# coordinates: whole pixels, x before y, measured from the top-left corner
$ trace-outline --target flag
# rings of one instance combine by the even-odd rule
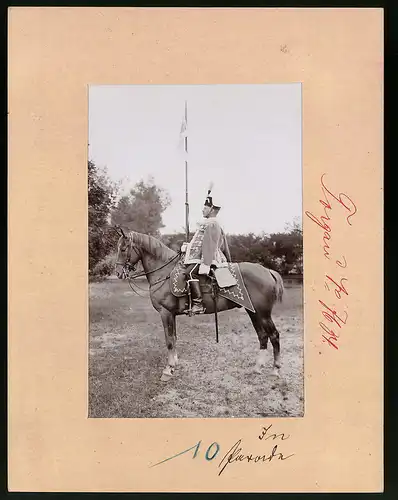
[[[185,143],[188,136],[187,112],[187,106],[185,102],[185,113],[182,120],[180,132],[179,144],[179,148],[185,158],[187,155],[186,145]]]
[[[187,137],[187,122],[185,117],[184,115],[182,122],[180,133],[180,137],[183,138]]]

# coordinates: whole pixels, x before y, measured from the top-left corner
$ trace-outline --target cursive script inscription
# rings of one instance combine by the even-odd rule
[[[321,311],[324,321],[320,321],[319,325],[322,331],[321,340],[326,344],[336,350],[338,350],[338,340],[340,335],[340,331],[347,322],[348,313],[343,299],[349,295],[348,282],[347,276],[341,276],[339,269],[347,269],[347,261],[345,256],[340,254],[338,258],[333,260],[338,269],[333,268],[332,272],[326,273],[324,285],[326,291],[331,292],[338,301],[343,303],[337,307],[328,299],[328,306],[325,301],[318,299],[321,306]],[[340,192],[336,195],[325,185],[324,174],[322,174],[320,181],[323,198],[319,200],[323,210],[322,215],[315,215],[311,212],[307,211],[305,213],[309,219],[323,230],[322,239],[323,256],[330,262],[332,256],[335,252],[331,247],[333,229],[332,213],[334,205],[337,207],[342,208],[346,223],[350,226],[352,226],[351,218],[357,213],[357,208],[354,202],[346,193]]]
[[[267,432],[271,429],[272,425],[271,423],[270,425],[266,427],[262,427],[262,431],[258,438],[260,439],[258,440],[267,440],[272,438],[274,440],[278,438],[279,438],[283,441],[289,439],[290,435],[285,436],[285,434],[284,433],[276,434],[270,434]]]
[[[322,174],[320,182],[321,182],[321,189],[323,193],[323,199],[318,200],[323,208],[323,215],[317,216],[308,211],[304,213],[324,231],[323,236],[323,243],[324,257],[328,259],[330,258],[330,253],[329,251],[330,247],[329,242],[332,238],[332,231],[330,211],[332,211],[332,200],[337,201],[339,205],[345,208],[349,215],[346,214],[346,221],[351,226],[352,224],[350,219],[357,211],[356,205],[349,196],[344,193],[340,193],[337,195],[333,194],[325,185],[324,178],[326,174]]]
[[[278,444],[275,444],[272,449],[268,450],[257,455],[242,453],[242,439],[239,439],[229,450],[222,459],[218,467],[220,469],[217,476],[220,476],[230,464],[246,461],[249,463],[269,462],[278,460],[283,462],[295,454],[285,455],[278,449]],[[215,442],[208,445],[204,453],[200,451],[202,442],[200,439],[195,445],[183,450],[149,466],[150,468],[158,466],[184,455],[193,459],[205,460],[208,462],[216,463],[216,458],[221,450],[221,445]],[[261,428],[261,434],[257,437],[261,441],[266,441],[269,439],[283,441],[287,440],[291,437],[282,433],[277,434],[269,432],[273,424],[266,426]]]
[[[292,457],[294,454],[284,456],[283,453],[278,451],[278,444],[274,445],[271,451],[268,451],[263,454],[254,455],[251,453],[242,452],[242,441],[240,438],[228,451],[223,458],[219,465],[220,470],[218,474],[220,476],[230,464],[241,462],[254,463],[269,463],[275,460],[286,460]],[[259,437],[260,440],[274,439],[280,439],[281,441],[289,439],[290,436],[285,436],[285,434],[267,434],[272,426],[272,424],[267,427],[262,427],[262,433]]]
[[[349,314],[345,310],[345,317],[344,319],[339,316],[336,311],[327,306],[323,301],[319,300],[319,303],[326,309],[321,311],[323,316],[328,322],[333,324],[341,329],[343,325],[345,325]],[[338,350],[337,339],[338,341],[339,334],[336,334],[334,330],[325,325],[325,323],[321,322],[319,324],[325,333],[322,336],[323,342],[327,342],[330,346]]]

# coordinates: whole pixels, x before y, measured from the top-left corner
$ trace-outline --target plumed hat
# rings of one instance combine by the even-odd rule
[[[214,204],[213,202],[213,198],[211,195],[211,194],[213,187],[213,183],[210,183],[207,193],[207,196],[204,205],[207,206],[211,207],[217,214],[221,208],[221,207]]]

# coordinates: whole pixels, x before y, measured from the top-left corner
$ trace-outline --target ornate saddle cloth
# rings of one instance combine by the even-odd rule
[[[228,267],[232,275],[236,281],[235,285],[223,288],[218,287],[217,294],[255,313],[255,311],[242,276],[238,263],[228,263]],[[181,259],[174,268],[170,276],[170,288],[173,295],[177,297],[182,297],[187,295],[187,278],[185,272],[185,267]],[[203,294],[204,293],[211,291],[210,282],[211,284],[211,279],[203,276],[200,280],[201,289]]]

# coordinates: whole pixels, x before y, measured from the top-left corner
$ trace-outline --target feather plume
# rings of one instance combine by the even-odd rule
[[[213,188],[214,184],[213,182],[210,182],[208,189],[208,195],[210,194]]]

